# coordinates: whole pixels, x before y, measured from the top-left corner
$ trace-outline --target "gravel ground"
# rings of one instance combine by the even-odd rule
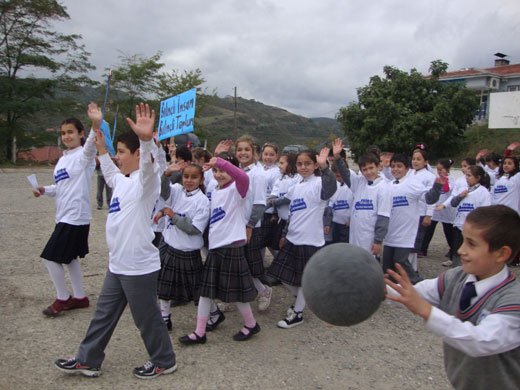
[[[206,344],[187,348],[180,345],[177,338],[195,329],[196,309],[192,304],[173,309],[174,329],[171,336],[177,356],[179,369],[175,374],[144,381],[132,377],[132,368],[143,364],[148,357],[128,310],[124,313],[107,349],[101,377],[66,376],[56,370],[52,363],[58,358],[68,358],[74,355],[91,319],[107,266],[107,249],[104,232],[107,209],[93,211],[89,241],[90,253],[82,262],[85,289],[92,304],[90,308],[72,311],[53,319],[44,317],[41,311],[53,301],[55,292],[46,270],[39,256],[54,227],[55,208],[53,198],[33,198],[26,176],[35,172],[41,185],[52,181],[52,168],[48,167],[0,168],[0,213],[2,217],[0,228],[0,354],[2,362],[0,369],[0,389],[126,389],[130,388],[157,389],[174,387],[180,389],[396,389],[450,389],[443,367],[441,341],[425,329],[422,320],[402,308],[384,303],[370,319],[354,327],[336,327],[324,323],[307,310],[304,325],[288,330],[279,329],[276,325],[292,302],[286,290],[280,286],[275,287],[271,307],[263,313],[254,313],[263,330],[247,343],[236,343],[231,338],[241,327],[241,316],[236,312],[230,313],[217,331],[210,333]],[[433,278],[441,272],[447,245],[439,227],[431,244],[428,258],[419,259],[420,273],[426,278]],[[95,207],[94,184],[91,199]]]

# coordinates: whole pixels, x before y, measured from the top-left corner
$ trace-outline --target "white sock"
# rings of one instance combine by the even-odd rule
[[[78,259],[76,258],[69,264],[67,266],[68,271],[74,298],[78,298],[80,299],[86,296],[84,292],[82,280],[82,273],[80,264]]]
[[[296,312],[303,312],[306,302],[305,304],[305,299],[303,295],[303,288],[301,287],[297,287],[298,291],[296,300],[294,308],[295,313]]]
[[[265,290],[266,292],[266,286],[257,278],[253,278],[254,285],[258,292],[258,293],[262,294]]]
[[[410,253],[408,257],[408,261],[409,261],[412,267],[415,271],[418,271],[418,254],[416,253]]]
[[[159,303],[161,315],[162,315],[163,319],[167,319],[171,313],[171,302],[172,301],[168,300],[159,299]]]
[[[65,272],[62,264],[57,263],[52,261],[44,260],[43,261],[47,268],[50,276],[55,286],[57,299],[62,300],[67,300],[70,296],[66,285]]]
[[[293,296],[297,297],[298,293],[298,287],[287,284],[284,282],[281,283],[293,294]]]

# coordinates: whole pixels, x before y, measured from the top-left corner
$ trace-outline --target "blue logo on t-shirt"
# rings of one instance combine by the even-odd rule
[[[474,208],[474,204],[472,203],[462,203],[458,208],[458,212],[469,212],[473,210]]]
[[[393,198],[393,202],[392,207],[400,207],[409,206],[409,204],[406,196],[394,196]]]
[[[495,194],[502,193],[507,193],[508,191],[507,187],[504,185],[498,185],[494,188],[494,192]]]
[[[109,214],[112,213],[117,212],[121,210],[120,205],[120,203],[118,197],[113,197],[111,201],[111,203],[109,207]]]
[[[173,226],[174,226],[172,219],[172,218],[169,217],[168,219],[168,223],[166,228],[169,229]],[[177,215],[181,217],[185,217],[186,215],[187,214],[183,213],[176,212],[174,210],[174,214]]]
[[[212,212],[209,223],[210,225],[224,218],[226,214],[225,210],[224,210],[220,207],[213,209]]]
[[[304,198],[299,198],[293,200],[290,205],[290,212],[292,213],[296,211],[302,210],[307,208],[307,206],[304,200]]]
[[[350,208],[348,201],[344,200],[337,200],[333,205],[333,209],[334,211],[348,209]]]
[[[374,210],[374,208],[373,201],[370,199],[361,199],[361,200],[355,203],[355,209],[358,210]]]
[[[206,193],[207,198],[211,201],[211,191],[210,191]]]
[[[62,169],[57,170],[56,175],[55,173],[54,177],[56,184],[60,181],[66,179],[71,178],[66,170],[66,168],[62,168]]]

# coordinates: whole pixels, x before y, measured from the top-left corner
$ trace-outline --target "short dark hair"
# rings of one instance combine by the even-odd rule
[[[406,168],[409,168],[410,166],[410,161],[409,157],[403,154],[394,154],[391,159],[390,161],[390,165],[393,162],[399,162],[404,164]]]
[[[490,162],[494,162],[496,165],[500,165],[502,161],[502,156],[497,154],[498,153],[490,152],[484,156],[484,159],[486,163]]]
[[[117,141],[122,143],[129,149],[132,154],[138,149],[139,149],[140,145],[139,137],[132,131],[128,131],[124,133],[119,135]]]
[[[462,162],[466,162],[467,164],[471,166],[476,165],[476,159],[473,157],[467,157],[463,159]]]
[[[185,161],[187,162],[191,162],[192,160],[192,153],[188,147],[184,146],[178,146],[175,151],[175,155],[177,158],[181,158]]]
[[[377,166],[379,166],[380,162],[380,161],[379,157],[372,153],[367,153],[362,155],[361,155],[358,161],[358,165],[360,169],[361,168],[366,165],[372,163],[376,165]]]
[[[489,251],[495,251],[504,246],[510,247],[512,251],[511,257],[508,261],[514,259],[520,248],[520,241],[518,238],[520,235],[520,216],[516,211],[507,206],[501,205],[491,205],[477,208],[469,213],[465,221],[474,227],[482,231],[482,236],[489,246]]]

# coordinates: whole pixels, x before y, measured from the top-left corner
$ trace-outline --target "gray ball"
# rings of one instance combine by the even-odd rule
[[[385,291],[384,276],[380,265],[370,253],[363,249],[353,245],[344,243],[336,243],[322,248],[310,258],[304,270],[302,281],[303,292],[307,305],[316,316],[328,323],[340,326],[349,326],[357,324],[369,318],[378,308],[384,299]]]

